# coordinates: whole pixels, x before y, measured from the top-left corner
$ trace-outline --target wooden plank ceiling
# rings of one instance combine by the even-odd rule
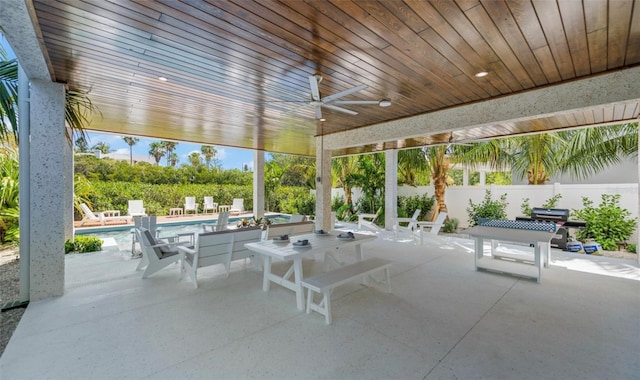
[[[314,136],[348,130],[529,90],[640,64],[640,4],[630,0],[540,1],[413,0],[359,1],[280,0],[211,0],[207,1],[147,0],[32,0],[36,20],[55,81],[68,83],[70,88],[86,91],[103,114],[90,125],[91,130],[304,155],[315,155]],[[481,130],[450,131],[396,143],[405,147],[447,142],[453,134],[460,140],[627,120],[638,117],[638,106],[621,105],[513,124],[504,124]],[[312,101],[309,76],[320,75],[319,92],[322,98],[366,84],[367,88],[337,99],[344,101],[390,99],[392,106],[327,103],[320,108],[324,122],[319,121]],[[371,147],[354,147],[354,151],[383,150],[385,142]],[[335,110],[335,106],[355,111],[356,115]],[[487,77],[474,76],[485,70]]]

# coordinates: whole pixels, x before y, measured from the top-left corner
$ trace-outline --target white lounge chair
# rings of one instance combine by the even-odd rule
[[[145,267],[142,278],[146,278],[173,263],[177,263],[180,259],[181,256],[178,251],[177,246],[187,244],[185,243],[172,243],[155,238],[148,229],[141,227],[136,229],[141,246],[143,257],[136,270],[140,270]]]
[[[185,215],[189,213],[191,210],[196,216],[198,212],[198,208],[199,204],[196,203],[195,197],[185,197],[184,212]]]
[[[244,212],[244,199],[242,198],[234,198],[230,209],[230,213],[234,215],[240,214]]]
[[[99,212],[97,213],[93,212],[85,203],[81,203],[80,208],[83,214],[83,218],[79,226],[82,226],[88,222],[94,222],[103,225],[111,221],[117,221],[127,223],[131,220],[131,216],[120,216],[117,210]]]
[[[206,214],[208,210],[212,212],[212,213],[216,213],[218,210],[218,203],[213,202],[213,197],[211,196],[205,196],[204,198],[203,209],[203,213]]]
[[[203,223],[202,226],[204,232],[214,232],[223,231],[227,229],[230,212],[227,211],[219,213],[216,223]]]
[[[145,216],[147,215],[142,200],[128,200],[128,215],[132,217],[139,216]]]
[[[422,210],[417,209],[411,218],[406,218],[398,217],[394,219],[394,223],[393,230],[394,228],[396,239],[402,232],[408,232],[413,239],[413,234],[417,229],[418,218]],[[406,227],[401,225],[400,223],[408,223]]]
[[[437,235],[444,224],[447,217],[447,212],[440,212],[437,217],[435,221],[431,222],[425,221],[421,221],[417,222],[421,246],[424,241],[424,231],[426,228],[431,235]]]

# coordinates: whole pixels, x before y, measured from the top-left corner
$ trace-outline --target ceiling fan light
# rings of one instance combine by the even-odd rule
[[[390,99],[381,99],[378,103],[379,106],[382,107],[387,107],[391,105],[392,104]]]
[[[475,77],[480,78],[488,75],[488,72],[484,71],[482,71],[477,73],[476,72]]]

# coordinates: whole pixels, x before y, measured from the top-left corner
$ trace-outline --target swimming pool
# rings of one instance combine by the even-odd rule
[[[114,226],[108,229],[103,228],[76,230],[75,235],[87,235],[96,236],[103,240],[109,238],[114,239],[117,245],[122,248],[131,247],[133,226],[127,225],[125,226]],[[210,220],[184,221],[165,223],[158,225],[158,229],[160,237],[167,236],[173,236],[180,233],[198,233],[203,232],[202,224],[214,223],[218,219],[208,219]],[[285,223],[289,222],[289,215],[279,214],[265,216],[274,224]],[[244,217],[229,218],[229,225],[235,226]]]

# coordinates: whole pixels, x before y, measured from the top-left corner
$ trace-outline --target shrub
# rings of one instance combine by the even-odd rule
[[[398,198],[398,217],[408,217],[412,216],[416,209],[420,209],[421,213],[418,218],[418,220],[426,220],[426,216],[432,209],[435,203],[435,196],[428,197],[426,193],[422,195],[417,195],[408,197],[400,196]]]
[[[102,246],[102,240],[94,236],[77,235],[73,241],[69,240],[65,241],[65,254],[71,252],[84,253],[89,252],[100,251]]]
[[[459,223],[458,219],[454,218],[449,218],[451,219],[446,220],[442,227],[442,231],[446,233],[453,233],[457,232]]]
[[[636,244],[628,244],[626,248],[628,252],[633,253],[637,253],[636,246]]]
[[[562,194],[556,194],[541,205],[542,208],[555,208],[557,204],[558,200],[562,198]],[[530,217],[532,212],[532,209],[529,203],[529,198],[524,198],[522,203],[520,206],[520,210],[521,208],[522,215]]]
[[[586,197],[582,197],[583,209],[572,211],[572,217],[586,222],[587,226],[576,233],[577,239],[583,242],[588,239],[592,239],[601,244],[604,250],[617,250],[618,242],[623,242],[627,240],[634,231],[637,223],[637,218],[630,219],[631,213],[627,210],[620,208],[619,205],[620,194],[602,194],[601,198],[602,200],[598,207],[593,206],[594,202]]]
[[[479,219],[506,219],[506,208],[508,204],[506,201],[507,195],[506,193],[501,196],[499,200],[491,200],[491,190],[486,190],[484,200],[478,204],[474,204],[470,198],[469,201],[469,206],[466,210],[470,219],[468,219],[469,226],[473,226],[477,225]]]

